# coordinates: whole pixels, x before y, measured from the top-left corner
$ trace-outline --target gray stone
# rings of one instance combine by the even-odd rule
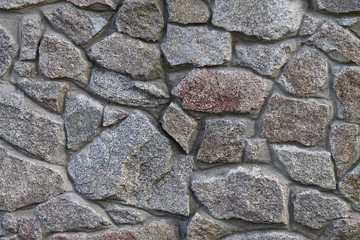
[[[90,65],[85,59],[82,55],[80,49],[76,48],[71,42],[60,36],[47,34],[44,37],[40,45],[39,52],[39,63],[40,69],[46,77],[51,78],[67,78],[73,80],[78,83],[85,86],[88,82],[90,71]]]
[[[286,186],[278,177],[278,175],[268,169],[262,168],[256,166],[250,167],[240,166],[235,169],[230,170],[224,176],[208,177],[203,177],[192,181],[192,190],[200,202],[206,206],[214,217],[222,219],[239,218],[250,222],[261,223],[288,223],[287,206],[287,191]]]
[[[43,232],[41,228],[40,223],[36,218],[31,216],[32,217],[28,217],[20,218],[19,221],[19,231],[18,236],[19,234],[20,239],[33,240],[42,240],[43,238]]]
[[[278,94],[274,94],[271,98],[268,105],[263,122],[263,136],[272,140],[280,141],[284,142],[289,141],[295,141],[308,146],[313,146],[315,145],[325,138],[327,128],[332,116],[332,107],[328,104],[313,100],[300,100],[284,97]]]
[[[113,204],[111,204],[105,208],[106,211],[112,219],[116,224],[136,224],[140,223],[144,221],[147,214],[140,210],[134,208],[124,207],[119,205]]]
[[[88,7],[93,8],[97,10],[106,10],[109,8],[114,10],[117,6],[120,1],[121,0],[65,0],[72,3],[77,6],[82,7]]]
[[[0,238],[2,240],[19,240],[18,235],[15,234],[6,236]]]
[[[341,13],[356,12],[360,12],[360,2],[356,0],[340,0],[342,1],[334,0],[316,0],[316,3],[319,9],[321,10],[325,10],[329,12],[336,13]]]
[[[199,0],[167,0],[168,9],[169,13],[169,18],[167,19],[171,22],[175,22],[183,24],[198,23],[205,23],[209,20],[210,16],[210,12],[207,6],[203,1]]]
[[[305,240],[309,239],[297,233],[293,233],[284,231],[266,231],[260,232],[252,232],[240,234],[233,235],[229,237],[224,238],[224,240]]]
[[[197,133],[197,128],[198,124],[196,120],[187,114],[175,103],[171,103],[166,110],[161,120],[161,124],[163,129],[172,137],[177,141],[187,154],[189,154],[196,139]]]
[[[116,106],[109,105],[104,108],[103,121],[103,126],[107,127],[115,124],[127,117],[130,114],[121,108]]]
[[[275,40],[280,39],[292,33],[296,33],[300,26],[303,15],[306,9],[306,4],[301,0],[270,0],[266,1],[258,0],[246,0],[242,1],[234,0],[216,0],[213,12],[212,22],[215,26],[222,27],[229,31],[238,31],[250,36],[254,36],[266,40]]]
[[[210,30],[205,27],[200,26],[184,27],[169,24],[167,28],[166,38],[162,44],[161,48],[168,62],[172,66],[176,66],[184,64],[191,64],[198,67],[220,65],[231,60],[232,50],[231,37],[230,33],[217,30]]]
[[[18,52],[18,45],[14,40],[12,36],[1,26],[0,27],[0,57],[1,55],[0,64],[0,76],[4,75],[9,69],[12,63],[12,59],[16,57]],[[0,5],[1,7],[1,2]]]
[[[42,21],[40,16],[36,15],[34,16],[27,16],[22,19],[21,24],[21,42],[20,59],[23,60],[35,60],[37,57],[37,52],[39,43],[43,33]]]
[[[336,182],[333,163],[332,162],[331,155],[329,152],[323,151],[307,150],[293,146],[287,145],[274,145],[273,148],[276,156],[283,165],[284,165],[287,172],[291,178],[302,183],[306,185],[316,185],[326,189],[336,189]]]
[[[326,225],[327,221],[349,216],[350,209],[346,203],[342,200],[336,197],[326,195],[316,190],[309,190],[305,191],[301,191],[297,193],[293,193],[291,198],[294,206],[294,218],[295,222],[296,222],[313,229],[321,229]]]
[[[358,208],[356,209],[360,209],[360,187],[359,189],[360,181],[360,163],[357,167],[345,175],[341,181],[339,183],[339,190],[341,194],[342,194]]]
[[[21,77],[34,78],[37,74],[37,69],[36,62],[17,61],[14,65],[14,71]]]
[[[185,239],[192,240],[201,240],[206,239],[217,240],[226,235],[228,232],[222,224],[221,224],[216,220],[212,218],[197,212],[190,220],[188,223],[187,228],[187,238]]]
[[[254,110],[259,111],[262,107],[266,98],[267,97],[272,86],[272,82],[247,71],[235,69],[194,69],[184,78],[171,93],[183,100],[182,106],[186,109],[210,113],[234,112],[239,113],[249,113]]]
[[[271,159],[267,142],[267,140],[262,138],[257,138],[253,139],[250,139],[246,140],[245,156],[245,160],[246,162],[259,163],[270,163]]]
[[[99,15],[92,13],[87,12],[78,9],[71,4],[65,4],[63,5],[50,7],[42,10],[43,14],[53,27],[63,32],[72,40],[78,45],[85,44],[90,40],[98,33],[107,25],[107,20]]]
[[[250,45],[244,44],[236,44],[235,49],[235,63],[238,65],[252,68],[257,72],[262,75],[274,77],[279,73],[280,69],[287,61],[296,50],[297,45],[295,40],[289,40],[280,43],[262,44],[254,44]]]
[[[360,17],[346,17],[338,19],[337,20],[338,24],[345,27],[350,27],[357,23],[360,19]]]
[[[88,56],[95,62],[104,67],[117,72],[131,75],[135,80],[147,80],[159,78],[163,77],[162,60],[161,53],[157,46],[153,44],[146,43],[140,40],[134,39],[126,35],[118,33],[113,33],[102,40],[92,45],[87,51]]]
[[[17,233],[18,231],[18,224],[17,220],[13,215],[9,213],[5,213],[2,218],[1,223],[1,224],[3,227],[3,228],[12,233]]]
[[[360,219],[340,219],[335,221],[334,221],[325,229],[324,233],[320,236],[319,240],[337,240],[341,239],[348,240],[358,240],[358,239],[360,235]]]
[[[324,20],[321,18],[317,16],[308,13],[306,14],[305,14],[303,18],[301,27],[299,33],[300,36],[305,36],[314,34],[320,26],[321,25],[323,24]]]
[[[0,3],[0,9],[16,9],[26,7],[32,5],[38,4],[42,4],[54,2],[59,1],[57,0],[10,0],[12,1],[6,0],[1,0]]]
[[[352,25],[350,29],[359,37],[360,37],[360,16],[359,19],[354,25]]]

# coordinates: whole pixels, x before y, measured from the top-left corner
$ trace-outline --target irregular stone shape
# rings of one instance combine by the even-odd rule
[[[169,13],[169,18],[167,19],[171,22],[175,22],[183,24],[196,23],[205,23],[209,20],[210,16],[210,12],[207,6],[203,1],[199,0],[167,0],[168,9]]]
[[[325,138],[326,130],[332,115],[332,107],[328,104],[312,100],[298,100],[281,96],[281,95],[276,94],[271,97],[268,105],[263,122],[263,136],[278,141],[295,141],[303,144],[307,146],[313,146]]]
[[[17,220],[13,215],[9,213],[5,213],[2,218],[1,225],[8,231],[12,233],[17,233],[18,231],[18,224]]]
[[[330,153],[325,151],[311,151],[288,145],[274,145],[273,148],[276,156],[279,160],[285,167],[287,172],[290,176],[293,179],[307,185],[317,185],[323,188],[330,189],[336,189],[336,182],[333,163],[332,162]]]
[[[245,129],[246,127],[243,121],[239,120],[223,119],[209,119],[206,120],[205,131],[203,139],[199,150],[197,155],[197,159],[204,162],[214,163],[219,162],[228,162],[230,163],[241,162],[241,158],[245,147]]]
[[[40,16],[36,15],[37,16],[27,16],[22,19],[21,24],[21,42],[20,59],[23,60],[35,60],[37,56],[38,44],[39,46],[40,39],[43,33],[42,21]]]
[[[171,103],[166,110],[161,120],[161,124],[163,129],[172,137],[177,141],[188,155],[191,150],[197,135],[197,129],[198,124],[196,120],[187,114],[175,103]]]
[[[83,11],[78,9],[71,4],[63,4],[65,5],[56,6],[44,9],[42,11],[43,14],[53,27],[63,32],[78,45],[85,44],[90,40],[98,33],[107,25],[107,20],[99,15]]]
[[[66,94],[69,88],[69,84],[57,82],[47,81],[39,81],[31,79],[25,78],[20,78],[16,80],[17,86],[25,92],[29,96],[39,102],[44,106],[49,109],[58,113],[61,113],[63,110],[64,102]]]
[[[359,20],[353,25],[352,25],[350,29],[359,37],[360,37],[360,17]]]
[[[166,38],[162,44],[161,48],[167,60],[171,66],[176,66],[184,64],[191,64],[199,67],[204,66],[209,66],[220,65],[231,60],[232,50],[231,37],[230,33],[216,30],[209,30],[208,28],[200,26],[184,27],[169,24],[167,28]]]
[[[121,108],[116,106],[113,106],[109,105],[104,108],[103,125],[103,126],[107,127],[108,126],[113,125],[117,123],[121,120],[125,118],[130,114]]]
[[[339,184],[339,190],[341,194],[342,194],[349,200],[359,209],[360,209],[360,187],[359,189],[360,181],[360,165],[357,166],[357,167],[345,175]]]
[[[221,219],[240,218],[249,222],[262,223],[288,223],[287,210],[287,194],[286,185],[280,180],[276,174],[268,170],[262,169],[256,166],[252,167],[247,167],[239,166],[238,168],[228,171],[226,175],[215,177],[205,177],[198,179],[192,180],[192,190],[201,203],[205,205],[213,216]]]
[[[19,220],[19,231],[18,235],[19,235],[21,239],[38,240],[42,240],[43,238],[43,233],[41,228],[40,223],[35,217],[24,217]]]
[[[303,48],[297,56],[290,60],[286,65],[281,76],[280,81],[283,87],[290,93],[296,96],[301,97],[305,97],[323,91],[328,85],[328,66],[327,59],[325,55],[312,48]]]
[[[10,0],[12,1],[5,0],[1,0],[0,3],[0,9],[15,9],[22,8],[27,6],[32,5],[43,3],[43,4],[48,3],[55,2],[59,0]]]
[[[92,139],[92,138],[96,133],[97,129],[100,127],[103,111],[103,105],[97,101],[83,94],[79,94],[74,98],[69,97],[66,102],[64,118],[65,122],[65,126],[67,135],[67,147],[73,149],[77,149],[79,145],[80,145]]]
[[[341,239],[352,240],[356,240],[359,238],[360,234],[360,220],[358,219],[342,219],[334,221],[333,221],[325,230],[323,234],[320,236],[319,240],[337,240]]]
[[[10,143],[24,149],[29,152],[49,162],[59,164],[66,164],[65,138],[64,123],[60,117],[54,114],[49,113],[42,109],[38,108],[32,104],[24,100],[24,95],[22,94],[0,91],[0,137],[1,137]]]
[[[1,26],[0,27],[0,57],[1,55],[0,62],[0,76],[3,76],[9,69],[12,63],[12,59],[16,57],[18,52],[18,45],[14,40],[12,36]],[[1,7],[1,2],[0,5]]]
[[[294,221],[310,228],[316,229],[320,229],[324,227],[328,220],[332,220],[344,217],[348,217],[350,209],[346,203],[342,200],[336,197],[328,196],[323,194],[316,190],[309,190],[296,193],[292,194],[292,200],[294,207]]]
[[[255,139],[250,139],[246,140],[245,157],[245,161],[247,162],[262,163],[270,163],[271,159],[267,142],[267,140],[262,138],[259,138]]]
[[[350,27],[357,23],[360,19],[360,17],[345,17],[343,18],[337,19],[337,23],[342,26],[346,27]]]
[[[317,5],[321,10],[325,10],[329,12],[336,13],[342,13],[355,12],[359,12],[360,10],[360,2],[356,0],[344,0],[340,1],[334,0],[316,0]]]
[[[299,29],[303,15],[306,9],[306,4],[301,0],[271,0],[267,1],[257,0],[245,0],[241,1],[235,0],[216,0],[213,12],[212,22],[215,26],[222,27],[229,31],[236,31],[244,33],[251,36],[255,36],[262,39],[269,40],[277,40],[297,31]]]
[[[280,69],[287,61],[296,50],[297,46],[296,41],[292,40],[288,40],[280,43],[270,44],[257,44],[253,45],[237,44],[235,47],[235,63],[238,65],[252,68],[254,70],[260,74],[266,76],[275,77],[278,73]]]
[[[86,85],[88,82],[90,70],[90,65],[83,57],[79,49],[74,46],[71,42],[60,36],[54,35],[45,35],[40,45],[39,52],[39,63],[40,69],[46,77],[51,78],[68,78],[77,82],[82,85]]]
[[[163,76],[162,61],[161,53],[157,46],[152,44],[146,43],[119,33],[113,33],[90,47],[87,51],[88,56],[95,62],[104,67],[117,72],[131,75],[135,80],[146,80],[155,79]]]
[[[1,240],[19,240],[18,235],[12,235],[8,236],[10,235],[3,237],[2,236]]]
[[[21,77],[34,78],[37,74],[37,69],[36,62],[29,62],[19,61],[14,64],[14,71]]]
[[[305,36],[314,34],[316,32],[320,25],[322,25],[324,21],[323,19],[317,16],[310,14],[305,14],[303,18],[301,27],[299,33],[300,36]]]
[[[177,97],[181,98],[183,101],[182,107],[186,109],[211,113],[233,112],[240,113],[248,113],[254,110],[260,110],[264,103],[266,97],[267,97],[272,86],[272,82],[247,71],[234,69],[194,69],[184,78],[172,92]]]
[[[119,2],[119,0],[65,0],[72,3],[77,6],[82,7],[92,7],[97,10],[108,9],[106,8],[116,9],[117,6]]]
[[[105,208],[106,211],[112,219],[116,224],[137,224],[142,222],[145,220],[145,216],[144,212],[134,208],[124,207],[117,205],[113,204]]]
[[[356,162],[360,157],[360,128],[358,125],[345,123],[334,123],[331,125],[330,138],[329,136],[330,142],[331,152],[335,162],[337,174],[338,177],[342,177]]]
[[[350,121],[356,123],[360,123],[360,97],[359,93],[360,89],[360,67],[348,67],[340,71],[335,77],[335,81],[334,86],[337,97],[341,103],[344,109],[345,114],[345,118]]]
[[[216,221],[216,220],[209,217],[203,215],[197,212],[190,220],[188,223],[187,228],[187,238],[185,239],[192,240],[197,240],[210,239],[215,240],[219,239],[227,234],[227,232],[223,225],[222,225]]]
[[[95,68],[92,73],[92,74],[88,88],[90,91],[104,98],[109,101],[131,106],[154,107],[167,103],[169,99],[168,89],[164,81],[159,81],[145,82],[135,81],[128,77],[117,73],[112,71],[108,71],[104,69]]]
[[[268,240],[305,240],[309,239],[299,234],[283,231],[275,231],[267,232],[263,231],[265,232],[253,232],[241,234],[232,235],[232,236],[224,238],[224,240],[261,240],[259,239]]]

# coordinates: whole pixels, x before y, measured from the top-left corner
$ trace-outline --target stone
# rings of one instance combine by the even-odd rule
[[[225,112],[244,113],[249,113],[252,111],[259,111],[262,107],[269,92],[272,87],[272,83],[271,81],[244,70],[232,69],[194,69],[182,80],[172,92],[173,95],[182,99],[183,101],[182,105],[184,109],[210,113],[221,113]]]
[[[262,231],[264,232],[258,231],[260,232],[252,232],[240,234],[233,235],[229,237],[224,238],[224,240],[258,240],[262,239],[271,240],[305,240],[309,239],[297,233],[293,233],[284,231]]]
[[[285,142],[289,141],[293,142],[295,141],[307,146],[313,146],[325,139],[326,131],[332,116],[332,107],[328,103],[324,103],[320,101],[310,100],[300,100],[284,97],[278,94],[274,94],[271,98],[268,105],[263,122],[263,136],[271,140]]]
[[[359,189],[360,181],[360,165],[358,165],[358,166],[344,176],[339,183],[339,189],[340,193],[344,195],[348,200],[352,202],[357,209],[360,209],[360,187]]]
[[[62,78],[74,80],[76,82],[81,85],[87,85],[89,77],[90,71],[90,65],[85,59],[82,55],[80,49],[76,48],[71,42],[60,36],[46,34],[41,42],[39,50],[39,63],[40,69],[45,76],[52,79],[55,78]]]
[[[291,94],[300,97],[306,97],[324,91],[328,86],[329,79],[328,78],[328,65],[326,56],[318,51],[314,49],[310,48],[303,48],[298,55],[291,59],[286,65],[280,78],[280,81],[285,90]]]
[[[143,222],[145,219],[146,214],[142,211],[134,208],[125,207],[118,205],[113,204],[106,207],[105,210],[116,224],[137,224]]]
[[[21,24],[21,41],[20,60],[36,60],[37,56],[37,52],[39,43],[43,33],[43,29],[41,17],[37,15],[35,16],[27,16],[22,19]]]
[[[124,75],[112,71],[108,71],[104,69],[94,68],[88,88],[92,92],[101,97],[109,101],[125,105],[133,106],[154,107],[167,103],[169,99],[168,89],[164,81],[157,81],[145,82],[135,81]]]
[[[36,62],[17,61],[14,65],[14,71],[21,77],[34,78],[37,74],[37,69]]]
[[[21,239],[34,240],[42,240],[43,238],[43,232],[41,228],[40,223],[35,217],[24,217],[19,220],[19,231],[18,235],[19,235]]]
[[[259,163],[270,163],[271,159],[267,142],[267,140],[262,138],[257,138],[253,139],[247,139],[246,141],[245,156],[245,160],[246,162]]]
[[[136,80],[149,80],[163,77],[162,60],[161,53],[157,46],[153,44],[146,43],[140,40],[134,39],[124,34],[118,33],[113,33],[102,40],[92,45],[87,51],[89,58],[105,68],[121,73],[131,75]]]
[[[232,0],[216,0],[213,9],[212,25],[224,28],[228,31],[234,31],[241,32],[247,35],[257,37],[266,40],[277,40],[289,35],[297,32],[301,24],[302,17],[306,9],[306,4],[301,0],[271,0],[265,2],[261,0],[246,0],[242,1]]]
[[[59,1],[57,0],[10,0],[12,1],[5,0],[1,0],[0,3],[0,9],[16,9],[26,7],[32,5],[38,4],[42,4],[54,2]]]
[[[65,122],[65,127],[67,135],[67,147],[71,149],[76,149],[83,144],[91,140],[96,133],[101,124],[102,117],[103,111],[103,105],[97,101],[83,94],[79,94],[72,98],[71,96],[67,98],[65,108],[64,120]]]
[[[303,18],[301,27],[299,33],[300,36],[306,36],[314,34],[317,30],[324,22],[325,21],[321,18],[317,16],[310,14],[305,14]]]
[[[5,213],[2,218],[1,223],[1,224],[3,227],[3,228],[12,233],[17,233],[18,231],[18,224],[17,220],[13,215],[9,213]]]
[[[14,40],[12,36],[1,26],[0,27],[0,57],[1,55],[0,64],[0,76],[2,76],[7,72],[12,64],[12,59],[16,57],[18,52],[18,45]],[[1,7],[1,2],[0,5]]]
[[[360,128],[357,124],[352,124],[346,123],[338,122],[332,124],[329,138],[331,150],[332,155],[335,161],[336,171],[338,177],[342,177],[356,162],[360,157]]]
[[[72,3],[77,6],[82,7],[88,7],[93,8],[97,10],[106,10],[109,8],[115,10],[117,6],[120,1],[118,0],[65,0]]]
[[[183,24],[198,23],[205,23],[209,20],[210,16],[210,12],[207,6],[203,1],[199,0],[167,0],[168,9],[169,13],[169,18],[167,19],[171,22],[174,22]]]
[[[107,20],[99,15],[92,13],[86,12],[82,10],[78,9],[71,4],[63,4],[65,5],[55,6],[48,8],[42,9],[42,13],[54,28],[59,30],[67,35],[75,44],[79,45],[83,45],[89,41],[104,28],[108,24]]]
[[[197,128],[198,124],[196,120],[192,117],[187,114],[175,103],[171,103],[166,110],[162,117],[161,122],[162,127],[169,135],[175,139],[187,154],[189,154],[196,139],[197,133]]]
[[[213,163],[223,162],[232,163],[237,163],[241,162],[241,158],[243,154],[245,147],[245,141],[246,137],[245,132],[246,124],[242,120],[232,119],[207,119],[205,123],[205,130],[203,139],[199,150],[197,155],[197,159],[204,162]]]
[[[279,73],[280,69],[297,49],[297,45],[295,40],[288,40],[283,42],[272,44],[274,43],[266,44],[255,44],[249,45],[240,43],[235,45],[235,63],[240,66],[249,67],[257,72],[262,75],[271,77],[275,77]]]
[[[256,166],[250,167],[241,166],[230,170],[224,175],[213,177],[204,177],[193,180],[191,186],[194,193],[198,200],[209,209],[210,213],[216,218],[221,219],[239,218],[249,222],[260,223],[288,223],[287,202],[287,185],[273,172],[267,169]]]
[[[210,30],[206,27],[200,26],[183,27],[171,24],[168,24],[166,37],[161,46],[162,51],[167,61],[171,66],[175,66],[187,64],[191,64],[197,67],[220,65],[231,60],[232,50],[231,37],[230,33],[217,30]]]
[[[16,80],[16,85],[26,93],[30,97],[36,100],[42,105],[47,108],[57,113],[61,113],[63,111],[65,99],[66,94],[69,88],[68,84],[64,83],[49,81],[40,81],[32,79],[24,78],[20,78]]]
[[[278,159],[285,167],[286,171],[290,176],[294,180],[306,185],[316,185],[326,189],[336,189],[336,182],[333,163],[332,162],[331,155],[329,152],[323,151],[308,150],[288,145],[274,145],[273,148],[275,154]]]
[[[336,13],[343,13],[356,12],[360,12],[360,2],[352,0],[344,0],[340,1],[334,0],[316,0],[316,3],[319,9],[321,10],[325,10],[329,12]]]
[[[359,38],[360,36],[360,16],[359,19],[357,22],[358,23],[356,23],[349,28],[352,30]]]
[[[360,17],[345,17],[343,18],[337,19],[337,23],[341,26],[346,27],[350,27],[357,23],[360,19]]]
[[[18,235],[12,234],[14,235],[10,235],[2,237],[1,240],[19,240]]]
[[[187,239],[190,240],[197,240],[210,239],[215,240],[220,239],[228,233],[224,226],[212,218],[196,212],[193,217],[192,217],[188,223],[186,231],[187,231]]]
[[[360,235],[360,220],[358,219],[341,219],[333,221],[325,230],[324,233],[320,236],[319,240],[337,240],[341,239],[352,240],[357,240]]]
[[[301,191],[297,193],[293,193],[291,197],[294,208],[294,218],[295,222],[296,222],[313,229],[320,229],[324,227],[329,220],[333,220],[344,217],[348,217],[350,209],[346,203],[342,200],[336,197],[335,197],[321,193],[318,191],[313,189],[311,190]]]
[[[125,118],[130,114],[121,108],[116,106],[109,105],[105,107],[104,106],[103,124],[105,127],[113,125],[117,123]]]

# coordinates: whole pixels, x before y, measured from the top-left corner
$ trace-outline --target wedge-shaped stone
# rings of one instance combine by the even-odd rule
[[[187,228],[187,239],[190,240],[197,240],[210,239],[214,240],[221,239],[221,238],[229,233],[229,231],[223,224],[219,223],[219,221],[214,219],[209,216],[197,212],[190,220],[188,223]]]
[[[121,108],[116,106],[109,105],[104,108],[103,125],[104,127],[109,126],[115,124],[121,120],[125,118],[129,115],[129,113]]]
[[[77,6],[82,7],[88,7],[93,8],[97,10],[106,10],[110,8],[111,9],[116,9],[117,6],[120,1],[121,0],[65,0],[72,3]]]
[[[37,16],[27,16],[22,19],[21,24],[21,44],[20,59],[23,60],[35,60],[37,56],[38,44],[39,46],[40,39],[43,33],[43,30],[41,17],[36,15]]]
[[[352,240],[356,240],[359,238],[360,234],[360,219],[341,219],[339,220],[333,221],[325,230],[323,234],[320,236],[319,240],[337,240],[341,239]]]
[[[340,193],[344,195],[347,199],[354,203],[355,207],[360,210],[360,187],[359,189],[360,181],[360,165],[357,166],[357,167],[345,175],[339,184],[339,189]]]
[[[360,2],[356,0],[340,0],[342,1],[334,0],[316,0],[317,6],[318,4],[319,9],[334,13],[341,13],[356,12],[360,12]]]
[[[266,231],[262,232],[260,231],[258,232],[253,232],[241,234],[232,235],[232,236],[224,238],[224,240],[274,240],[305,240],[309,239],[297,233],[293,233],[284,231]]]
[[[299,33],[300,36],[306,36],[314,34],[317,30],[324,22],[325,20],[317,15],[312,14],[310,13],[306,13],[303,18],[301,27]]]
[[[30,62],[25,61],[17,61],[14,65],[14,71],[21,77],[31,78],[35,78],[37,74],[37,66],[36,62],[33,62],[29,61]]]
[[[15,58],[18,52],[18,45],[14,40],[12,36],[1,26],[0,27],[0,57],[1,55],[0,62],[0,76],[4,75],[9,69],[12,63],[12,59]]]
[[[167,0],[169,15],[169,21],[171,22],[175,22],[183,24],[198,23],[206,23],[208,20],[210,16],[210,12],[206,4],[201,0]]]
[[[48,3],[55,2],[59,0],[10,0],[12,1],[6,0],[1,0],[0,3],[0,9],[16,9],[26,7],[32,5],[43,3],[43,4]],[[79,1],[83,1],[85,0],[81,0]]]

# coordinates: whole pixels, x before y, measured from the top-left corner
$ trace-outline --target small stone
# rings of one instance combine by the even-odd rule
[[[28,6],[42,3],[43,4],[50,3],[58,1],[59,0],[13,0],[9,1],[7,0],[4,0],[0,1],[0,9],[16,9],[26,7]]]
[[[250,139],[246,140],[245,156],[245,160],[246,162],[259,163],[270,163],[271,159],[267,142],[267,140],[262,138],[259,138],[255,139]]]
[[[192,181],[192,190],[200,202],[206,206],[214,217],[221,219],[239,218],[246,221],[258,223],[288,223],[287,210],[287,194],[286,185],[277,177],[279,176],[268,169],[257,167],[258,166],[250,167],[239,166],[238,168],[228,171],[225,175],[216,177],[204,177]]]
[[[14,66],[14,71],[21,77],[34,78],[37,74],[37,69],[36,62],[17,61]]]
[[[263,122],[263,136],[270,139],[283,142],[290,141],[295,141],[308,146],[313,146],[325,138],[327,127],[330,121],[332,114],[332,107],[328,104],[313,100],[300,100],[284,97],[278,94],[274,94],[271,98],[268,105]]]
[[[18,224],[17,220],[13,215],[9,213],[5,213],[2,218],[1,225],[8,231],[12,233],[17,233],[18,231]]]
[[[24,78],[20,78],[16,80],[17,86],[25,92],[29,96],[39,102],[44,106],[49,109],[57,113],[61,113],[63,110],[64,102],[66,94],[69,88],[68,84],[64,83],[49,81],[39,81],[32,79]]]
[[[273,231],[267,232],[263,231],[265,232],[254,232],[239,234],[233,235],[229,237],[224,238],[223,240],[305,240],[309,239],[297,233],[293,233],[284,231]]]
[[[360,235],[360,219],[341,219],[333,221],[325,230],[324,233],[320,236],[319,240],[337,240],[341,239],[348,240],[358,240],[358,239]]]
[[[352,25],[350,29],[359,37],[360,37],[360,16],[359,19],[354,25]]]
[[[198,23],[205,23],[209,20],[210,16],[210,12],[207,6],[203,1],[199,0],[167,0],[168,9],[169,13],[169,21],[171,22],[175,22],[183,24]]]
[[[297,32],[300,27],[302,17],[306,9],[306,4],[301,0],[269,0],[265,2],[261,0],[248,0],[244,1],[232,0],[216,0],[213,11],[212,23],[216,26],[224,28],[229,31],[238,31],[250,36],[254,36],[266,40],[275,40],[283,38],[288,35]]]
[[[19,221],[19,231],[18,235],[19,235],[21,239],[32,240],[42,240],[43,238],[43,234],[39,221],[34,217],[24,217],[26,218],[21,218]]]
[[[346,17],[338,19],[337,20],[338,24],[345,27],[350,27],[357,23],[360,19],[360,17]]]
[[[153,44],[146,43],[140,40],[134,39],[126,35],[118,33],[113,33],[102,40],[92,45],[87,51],[88,56],[95,62],[104,67],[117,72],[131,75],[136,80],[149,80],[163,77],[162,60],[161,53],[157,46]]]
[[[231,60],[232,50],[231,37],[230,33],[216,30],[209,30],[208,28],[200,26],[184,27],[169,24],[167,28],[166,38],[162,44],[161,48],[167,60],[171,66],[176,66],[184,64],[191,64],[199,67],[220,65]]]
[[[325,10],[329,12],[336,13],[342,13],[355,12],[359,12],[360,10],[360,2],[359,2],[356,0],[340,0],[342,1],[334,0],[316,0],[316,3],[320,10]]]
[[[187,154],[189,154],[196,139],[197,133],[197,128],[198,124],[196,120],[187,114],[175,103],[171,103],[166,110],[161,120],[161,124],[163,129],[172,137],[177,141]]]
[[[54,35],[45,35],[40,45],[39,51],[40,55],[39,60],[40,69],[46,77],[51,78],[68,78],[77,82],[82,85],[86,85],[88,82],[90,71],[90,64],[83,58],[82,54],[79,49],[74,46],[71,42],[60,36]]]
[[[105,127],[113,125],[117,123],[125,118],[130,114],[121,108],[116,106],[113,106],[109,105],[104,108],[103,125]]]
[[[182,107],[186,109],[210,113],[234,112],[239,113],[250,113],[252,110],[259,111],[262,107],[266,98],[267,97],[272,86],[272,82],[247,71],[234,69],[194,69],[184,78],[172,92],[177,97],[181,98],[183,101]]]
[[[332,220],[344,217],[348,217],[350,209],[346,203],[342,200],[336,197],[330,196],[323,194],[316,190],[308,190],[297,193],[292,194],[292,200],[294,207],[294,218],[295,222],[296,222],[313,229],[320,229],[324,227],[328,220]]]
[[[187,239],[190,240],[199,240],[208,239],[215,240],[219,239],[224,236],[228,233],[222,224],[218,223],[215,219],[201,214],[197,212],[190,220],[188,223],[187,228]]]
[[[254,70],[260,74],[267,76],[274,77],[279,73],[280,69],[287,61],[296,50],[297,46],[296,41],[292,40],[288,40],[280,43],[270,44],[252,44],[254,45],[237,44],[235,47],[235,63],[238,65],[252,68]]]
[[[339,184],[339,190],[341,194],[342,194],[349,200],[353,203],[357,209],[360,209],[360,187],[359,189],[360,183],[360,165],[357,166],[357,167],[345,175]]]
[[[305,14],[303,18],[302,23],[299,34],[301,36],[305,36],[314,34],[320,26],[321,25],[325,22],[324,21],[323,19],[318,17],[311,14]]]
[[[22,19],[21,24],[21,44],[20,59],[23,60],[36,60],[38,47],[40,40],[41,37],[43,33],[42,21],[40,16],[36,15],[37,16],[27,16]]]
[[[18,45],[14,40],[12,36],[1,26],[0,27],[0,57],[1,55],[0,62],[0,76],[3,76],[9,69],[12,63],[12,59],[16,57],[18,52]],[[0,5],[1,7],[1,2]]]
[[[117,6],[120,1],[121,0],[65,0],[72,3],[77,6],[82,7],[88,7],[93,8],[97,10],[106,10],[109,8],[114,9],[112,10],[116,9]]]
[[[145,219],[146,214],[142,211],[134,208],[124,207],[117,205],[113,204],[105,208],[106,211],[112,219],[116,224],[137,224],[143,222]]]

